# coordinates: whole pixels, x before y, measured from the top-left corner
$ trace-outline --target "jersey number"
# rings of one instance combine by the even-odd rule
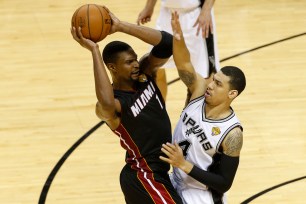
[[[188,153],[188,151],[190,147],[191,143],[187,140],[183,140],[185,141],[182,141],[178,144],[181,148],[183,150],[183,154],[185,158],[186,157]]]

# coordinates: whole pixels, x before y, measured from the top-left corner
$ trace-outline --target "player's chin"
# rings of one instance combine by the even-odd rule
[[[206,94],[205,92],[204,97],[205,97],[205,101],[208,105],[212,99],[212,96],[210,94]]]

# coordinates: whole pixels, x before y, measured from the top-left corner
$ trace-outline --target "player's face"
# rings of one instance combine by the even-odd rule
[[[120,53],[118,59],[116,63],[117,70],[117,74],[119,75],[121,80],[131,80],[135,81],[138,80],[139,72],[139,62],[138,62],[136,53],[131,49],[129,51],[123,52]]]
[[[208,87],[205,93],[205,97],[206,103],[213,105],[217,105],[229,100],[230,83],[229,85],[230,78],[222,73],[223,72],[219,71],[213,77],[213,81],[209,83]]]

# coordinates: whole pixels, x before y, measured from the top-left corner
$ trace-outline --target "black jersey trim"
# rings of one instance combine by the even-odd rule
[[[189,103],[187,105],[183,110],[184,110],[193,104],[194,104],[199,101],[204,99],[205,98],[203,94],[202,96],[200,96],[189,101]]]
[[[205,107],[206,103],[203,103],[202,114],[202,121],[212,123],[217,123],[224,122],[228,121],[234,117],[235,117],[235,113],[233,109],[231,108],[233,107],[230,107],[231,113],[230,115],[222,119],[217,119],[217,120],[206,118]]]
[[[240,127],[242,131],[243,129],[240,123],[238,122],[236,123],[235,123],[228,128],[223,134],[218,142],[216,147],[216,151],[219,153],[223,153],[219,151],[221,145],[228,133],[232,130],[237,127]]]

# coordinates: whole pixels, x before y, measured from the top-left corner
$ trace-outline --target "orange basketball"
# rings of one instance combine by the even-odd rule
[[[75,27],[76,29],[81,26],[81,31],[84,38],[90,39],[95,42],[98,42],[105,38],[109,33],[111,26],[111,18],[107,10],[101,6],[100,5],[92,4],[85,4],[77,9],[74,13],[71,20],[71,25]]]

